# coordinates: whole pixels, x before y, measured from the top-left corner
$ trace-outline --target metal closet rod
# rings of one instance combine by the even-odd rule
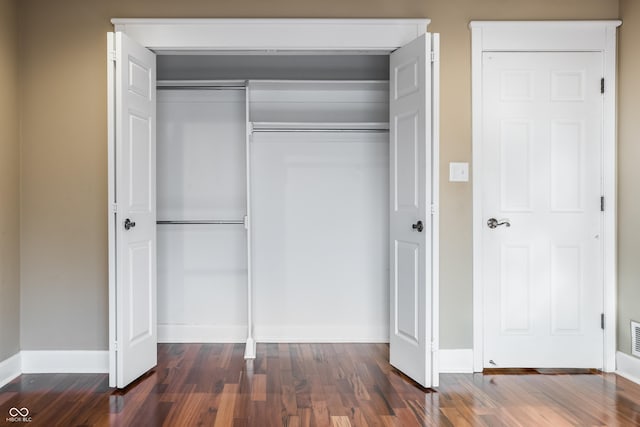
[[[180,225],[197,224],[244,224],[244,220],[174,220],[176,221],[168,220],[161,221],[157,221],[156,224],[161,225],[176,224]]]
[[[390,131],[387,129],[380,129],[362,128],[358,129],[352,128],[278,128],[262,129],[258,128],[253,130],[254,133],[264,132],[262,133],[274,132],[278,133],[289,132],[294,132],[298,133],[303,132],[314,132],[318,133],[323,132],[346,132],[365,133],[363,132],[372,133],[387,133]]]
[[[244,86],[225,86],[221,85],[217,86],[213,85],[202,85],[198,86],[182,85],[174,85],[168,86],[158,86],[157,89],[162,90],[244,90],[247,88]]]
[[[242,80],[180,80],[158,80],[156,85],[157,89],[180,90],[245,90],[247,85],[247,80]]]

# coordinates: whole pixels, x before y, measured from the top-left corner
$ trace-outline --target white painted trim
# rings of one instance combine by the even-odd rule
[[[616,67],[617,61],[617,28],[622,22],[616,21],[618,25],[607,27],[605,32],[606,42],[603,52],[605,87],[603,110],[603,178],[602,187],[605,200],[605,209],[603,223],[604,230],[602,243],[603,257],[603,278],[604,282],[603,305],[603,311],[605,315],[603,370],[610,373],[616,369],[617,305],[617,163],[617,71]]]
[[[617,368],[615,373],[625,378],[638,384],[640,384],[640,358],[634,357],[622,352],[618,351],[616,354],[616,364]]]
[[[482,184],[480,178],[482,167],[482,125],[483,121],[482,110],[482,30],[476,27],[471,25],[472,37],[471,53],[472,57],[472,182],[472,198],[473,208],[472,219],[473,287],[473,367],[475,372],[483,372],[483,330],[484,326],[483,309],[483,288],[481,282],[483,275],[481,259],[482,249]]]
[[[19,352],[12,356],[0,362],[0,388],[4,386],[17,377],[22,373],[21,365],[22,365],[21,353]]]
[[[148,48],[157,51],[211,50],[216,51],[259,51],[272,50],[295,51],[352,51],[356,50],[390,52],[425,33],[430,19],[126,19],[116,18],[111,20],[115,27],[115,31],[121,31]]]
[[[259,324],[254,326],[254,335],[256,342],[261,343],[389,343],[389,330],[387,325],[381,325],[375,326],[371,325],[355,326],[351,326],[347,327],[338,325],[328,326],[303,326],[281,325],[272,325],[268,326]]]
[[[475,30],[482,32],[482,51],[604,51],[607,47],[607,32],[617,27],[621,25],[621,20],[604,20],[602,21],[473,21],[469,24],[473,34]]]
[[[472,373],[474,370],[474,366],[473,349],[443,349],[439,351],[439,360],[440,364],[439,369],[441,374],[452,373]]]
[[[432,287],[431,320],[432,326],[431,335],[432,343],[432,364],[431,375],[433,387],[439,387],[440,360],[441,354],[438,350],[440,343],[440,255],[439,251],[440,245],[440,34],[434,33],[432,37],[432,50],[433,54],[431,87],[432,93],[432,147],[431,161],[432,231],[431,253]]]
[[[479,373],[483,368],[483,294],[481,257],[482,253],[481,231],[483,226],[482,215],[482,158],[482,52],[487,51],[597,51],[603,53],[604,68],[603,73],[606,84],[603,107],[603,192],[606,203],[603,224],[603,240],[604,310],[605,316],[604,346],[603,371],[610,372],[615,369],[616,339],[616,289],[617,285],[616,270],[616,209],[617,205],[616,186],[616,28],[622,24],[619,20],[603,21],[474,21],[470,23],[472,38],[472,148],[473,174],[473,311],[474,370]]]
[[[26,374],[35,373],[109,373],[109,351],[81,351],[21,351],[22,367],[22,373]]]
[[[116,205],[115,184],[115,81],[115,33],[107,33],[107,105],[108,115],[107,119],[108,155],[108,202],[107,207],[108,229],[108,266],[109,270],[108,285],[108,292],[109,306],[108,310],[109,320],[109,340],[108,344],[109,352],[109,387],[115,387],[117,375],[117,356],[115,347],[116,339],[116,321],[117,317],[116,290],[116,217],[115,209]]]
[[[217,326],[208,325],[180,325],[158,324],[158,343],[244,343],[247,338],[247,327],[243,325]]]

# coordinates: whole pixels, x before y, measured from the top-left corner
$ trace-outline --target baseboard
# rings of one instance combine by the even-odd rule
[[[357,326],[302,326],[276,325],[274,326],[255,326],[255,330],[254,335],[256,342],[261,343],[389,343],[389,330],[388,325],[382,325],[378,327],[369,325]]]
[[[21,351],[22,367],[22,373],[26,374],[31,373],[108,373],[109,369],[109,353],[106,351]]]
[[[618,351],[616,354],[616,369],[615,373],[625,378],[638,384],[640,384],[640,359],[622,352]]]
[[[0,362],[0,387],[2,387],[17,377],[21,374],[21,356],[20,351],[14,355]]]
[[[439,373],[473,373],[473,349],[439,349]]]
[[[23,351],[0,363],[0,387],[4,385],[22,373],[108,373],[109,368],[108,351]],[[302,330],[309,332],[308,328],[300,328],[295,331],[289,330],[289,335],[281,334],[274,334],[270,337],[263,333],[258,342],[388,342],[388,338],[382,334],[354,335],[348,333],[338,334],[321,334],[317,330],[315,334],[303,335]],[[440,349],[439,354],[439,367],[440,373],[473,373],[473,351],[469,349]],[[640,359],[618,352],[617,357],[618,374],[640,384]],[[200,341],[196,340],[193,342],[246,342],[246,334],[241,339],[230,341]]]
[[[242,343],[246,342],[247,336],[247,327],[235,325],[229,326],[193,325],[182,325],[158,324],[158,343]]]

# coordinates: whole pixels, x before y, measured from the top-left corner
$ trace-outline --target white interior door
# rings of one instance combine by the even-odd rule
[[[110,308],[110,356],[112,360],[110,371],[110,385],[123,388],[157,364],[156,300],[156,192],[155,155],[156,97],[155,55],[120,32],[110,35],[109,53],[114,61],[110,65],[110,115],[110,170],[112,181],[110,185],[110,202],[112,213],[110,228],[110,273]]]
[[[437,367],[433,357],[437,346],[437,322],[434,310],[437,297],[436,264],[437,244],[437,223],[434,216],[437,194],[437,119],[437,62],[431,60],[437,57],[438,47],[437,35],[425,34],[407,45],[393,52],[390,59],[390,280],[390,363],[422,386],[428,387],[437,385]]]
[[[488,52],[483,55],[482,251],[484,299],[484,367],[550,367],[601,368],[603,361],[603,334],[600,317],[603,309],[603,281],[601,247],[601,183],[602,99],[600,82],[603,70],[602,54],[598,52]],[[488,222],[497,219],[491,228]]]

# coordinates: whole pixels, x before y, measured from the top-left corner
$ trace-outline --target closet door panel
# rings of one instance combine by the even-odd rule
[[[314,341],[319,342],[354,341],[379,342],[388,340],[388,169],[388,137],[387,133],[293,132],[254,133],[252,144],[252,249],[255,305],[255,332],[257,341]]]

